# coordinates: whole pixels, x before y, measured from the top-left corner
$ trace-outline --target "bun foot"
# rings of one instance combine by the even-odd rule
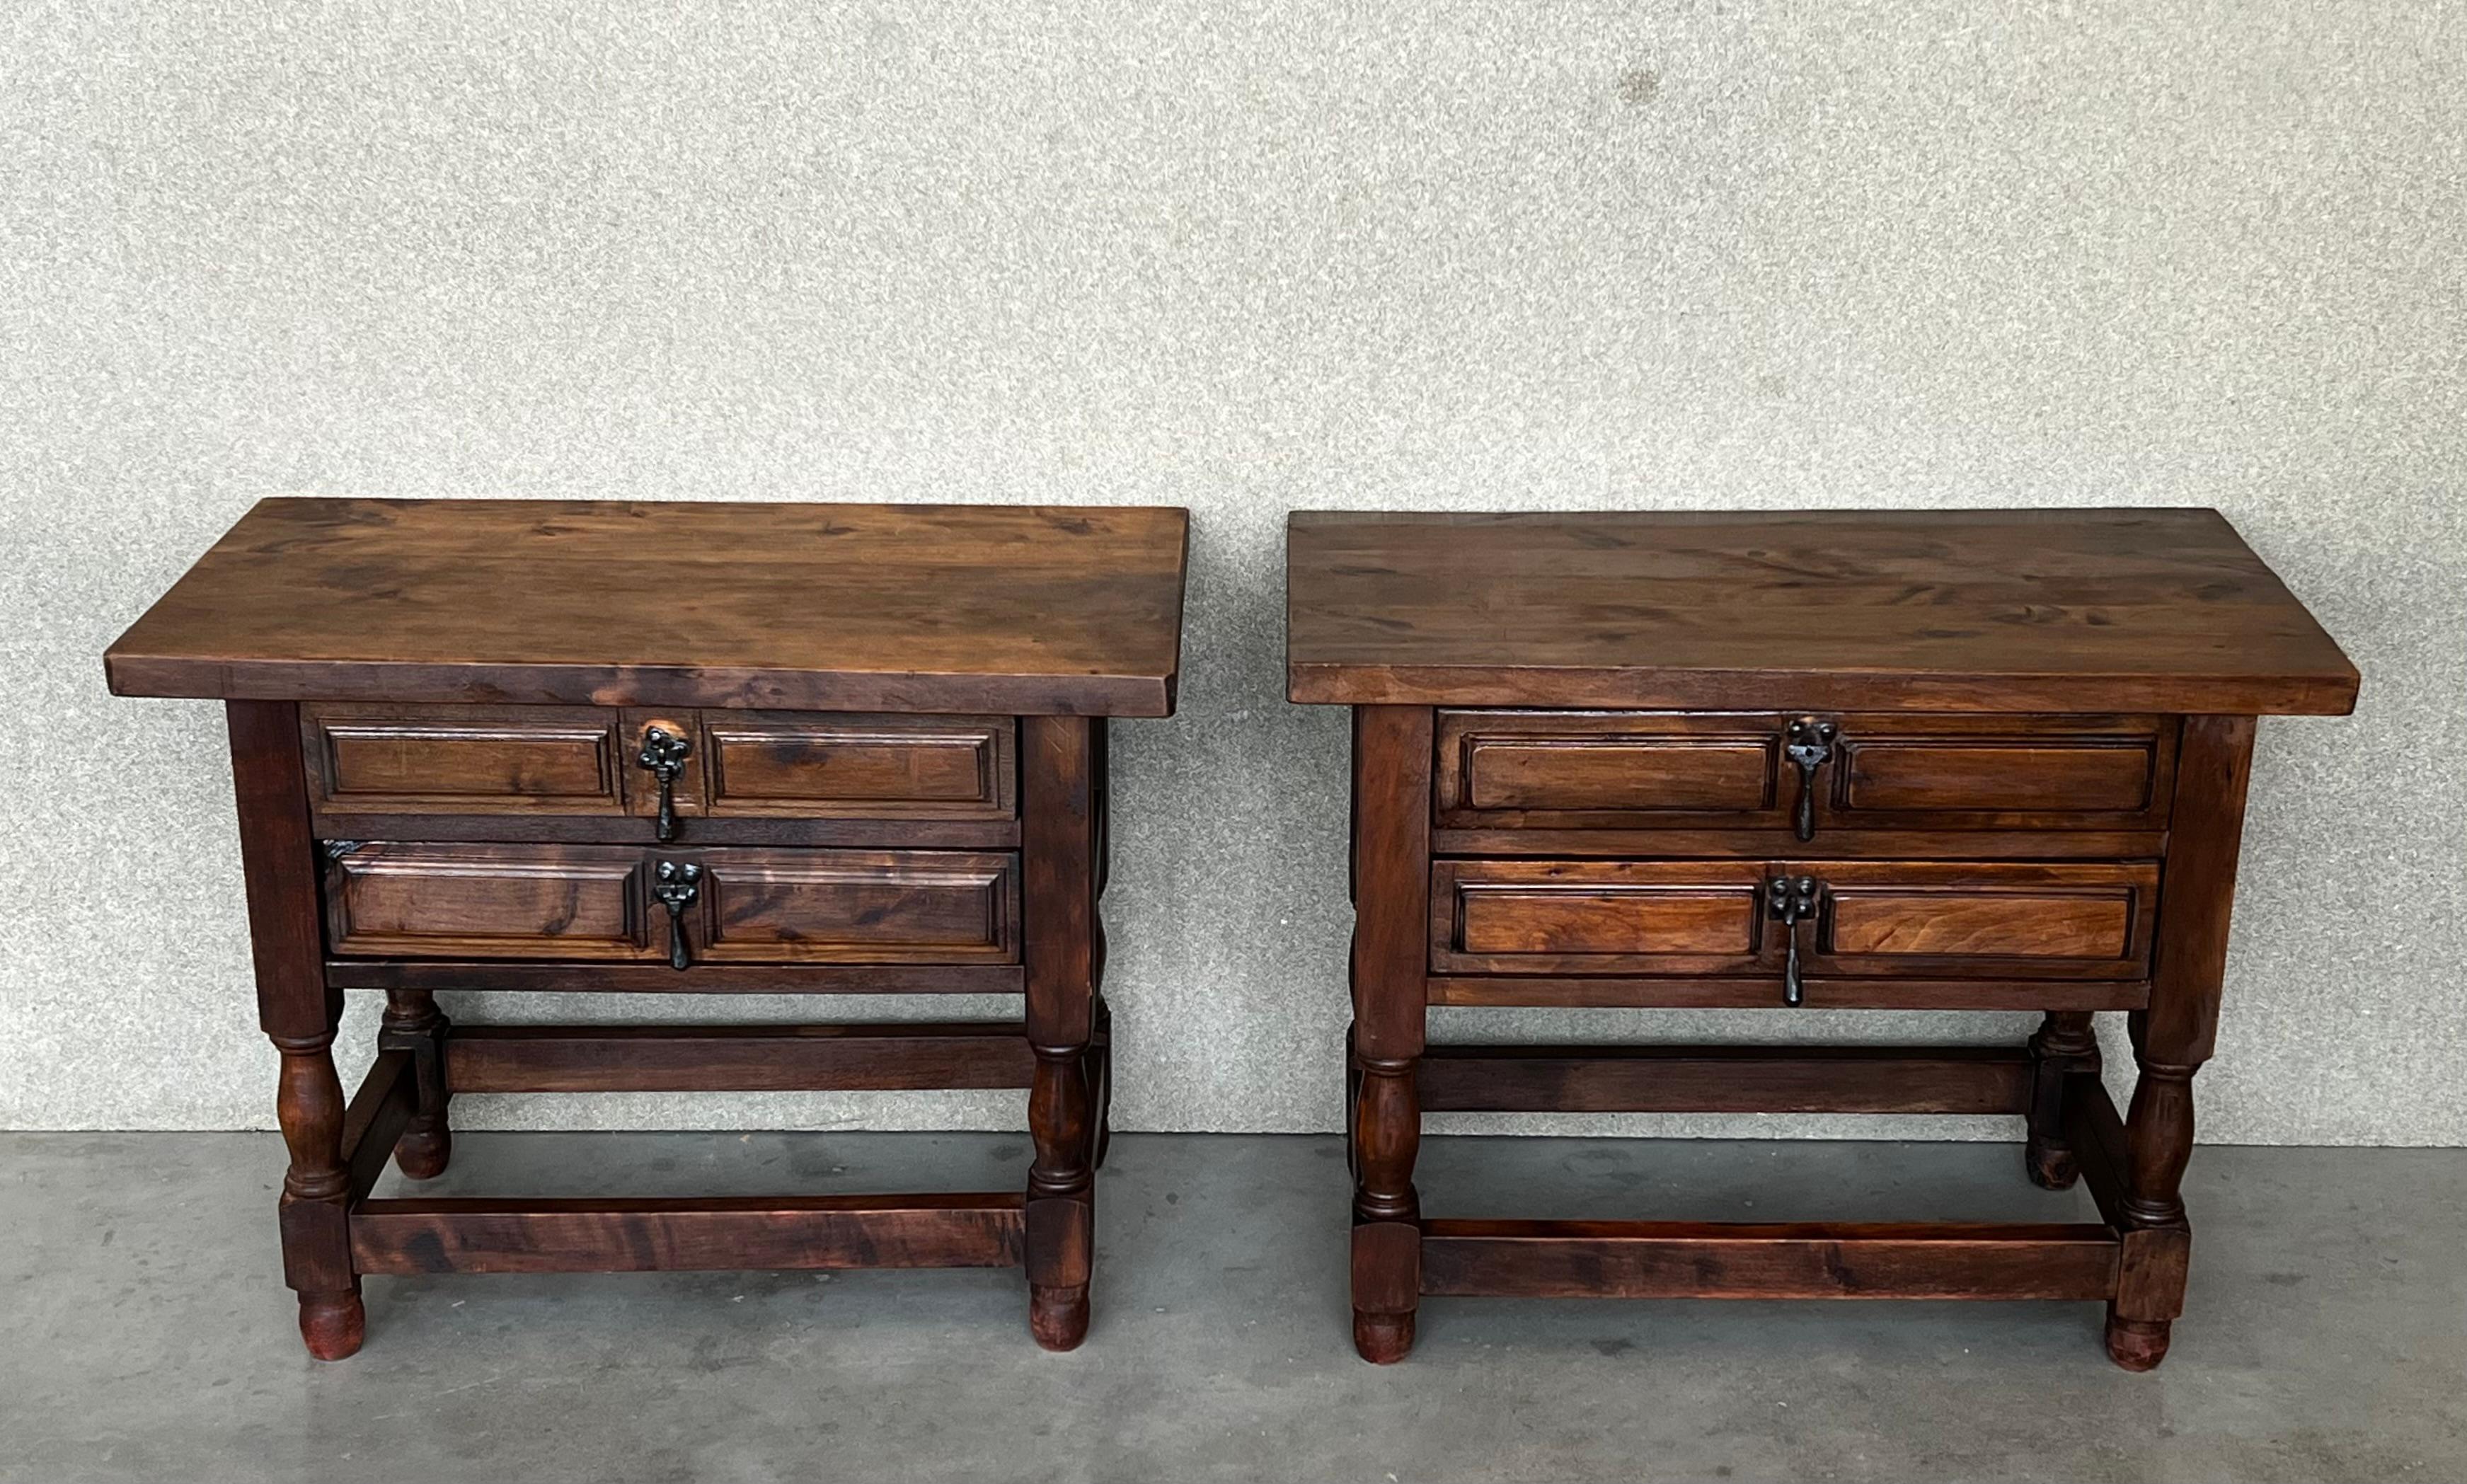
[[[1366,1360],[1375,1364],[1392,1364],[1405,1359],[1415,1341],[1415,1315],[1412,1312],[1397,1314],[1374,1314],[1356,1309],[1353,1315],[1354,1345],[1359,1355]]]
[[[2172,1326],[2170,1321],[2147,1321],[2124,1319],[2111,1315],[2106,1326],[2106,1347],[2111,1360],[2119,1367],[2132,1372],[2146,1372],[2158,1366],[2168,1352]]]
[[[396,1146],[395,1155],[396,1165],[407,1178],[423,1180],[437,1178],[446,1171],[451,1156],[451,1135],[449,1130],[405,1132]]]
[[[1030,1320],[1032,1335],[1039,1345],[1048,1351],[1066,1352],[1078,1348],[1085,1337],[1091,1315],[1088,1286],[1061,1287],[1031,1285]]]
[[[2071,1188],[2078,1179],[2078,1165],[2070,1148],[2032,1138],[2026,1145],[2026,1166],[2028,1177],[2035,1185],[2048,1190],[2059,1191]]]
[[[328,1293],[304,1293],[299,1295],[299,1325],[308,1354],[320,1360],[339,1360],[352,1356],[361,1348],[365,1336],[365,1311],[359,1293],[349,1290]]]

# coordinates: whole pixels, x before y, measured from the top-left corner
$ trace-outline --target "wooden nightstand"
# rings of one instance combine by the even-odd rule
[[[2212,1051],[2255,715],[2348,712],[2359,676],[2332,641],[2215,511],[2150,510],[1795,514],[1296,514],[1288,529],[1290,699],[1354,707],[1351,1131],[1356,1179],[1351,1269],[1356,1347],[1373,1361],[1405,1355],[1421,1295],[2080,1298],[2107,1301],[2110,1356],[2134,1370],[2158,1364],[2182,1304],[2190,1234],[2179,1186],[2194,1139],[2190,1080]],[[1424,1219],[1412,1177],[1424,1110],[2012,1113],[2026,1118],[2028,1175],[2051,1188],[2086,1180],[2102,1220],[2071,1225],[1788,1225]],[[1426,1046],[1429,1005],[2039,1009],[2045,1023],[2026,1046],[1985,1048]],[[2140,1079],[2121,1118],[2101,1085],[2092,1015],[2127,1011]]]
[[[261,1024],[283,1053],[277,1112],[291,1156],[280,1215],[286,1271],[311,1354],[336,1360],[361,1344],[363,1273],[1025,1265],[1037,1340],[1069,1349],[1084,1337],[1093,1252],[1093,1168],[1103,1156],[1108,1049],[1098,904],[1106,866],[1105,718],[1172,712],[1188,519],[1181,509],[275,499],[257,506],[108,651],[114,692],[227,701]],[[445,1168],[450,1094],[479,1091],[1026,1088],[1035,1156],[1023,1193],[690,1200],[369,1199],[390,1154],[415,1179]],[[736,993],[1025,993],[1024,1023],[736,1027],[450,1026],[433,1000],[439,990]],[[329,1052],[346,989],[387,993],[380,1056],[348,1104]]]

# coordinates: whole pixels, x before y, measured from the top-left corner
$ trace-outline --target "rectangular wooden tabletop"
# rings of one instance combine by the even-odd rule
[[[1291,700],[1316,703],[1703,708],[1867,708],[2343,714],[2353,708],[2359,674],[2332,639],[2214,509],[2115,509],[1782,513],[1294,513],[1288,528],[1288,676]]]
[[[107,651],[110,688],[125,695],[1166,716],[1175,703],[1188,522],[1181,508],[272,498],[257,505]]]

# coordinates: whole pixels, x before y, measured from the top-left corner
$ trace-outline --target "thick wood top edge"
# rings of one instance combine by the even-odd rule
[[[1373,509],[1297,509],[1288,512],[1288,528],[1369,525],[1421,526],[1554,526],[1598,524],[1664,525],[1685,527],[1839,525],[1928,528],[1955,525],[2000,526],[2184,519],[2233,528],[2222,511],[2212,506],[2108,506],[1980,507],[1853,509],[1836,508],[1807,509],[1760,508],[1656,510],[1624,508],[1580,508],[1505,511],[1430,511]]]
[[[475,663],[445,666],[392,662],[346,662],[349,674],[319,674],[288,662],[215,661],[125,653],[116,646],[104,656],[109,693],[135,698],[690,708],[939,713],[1103,715],[1136,720],[1170,717],[1178,705],[1178,676],[938,673],[629,668],[564,664]],[[1074,705],[1059,708],[1051,692],[1068,687]]]
[[[1083,505],[932,501],[910,502],[715,500],[584,500],[487,496],[400,497],[278,494],[260,497],[240,518],[285,507],[361,506],[439,510],[480,509],[532,517],[544,512],[620,514],[655,519],[727,519],[784,513],[826,523],[836,517],[916,514],[955,517],[998,524],[1098,515],[1150,516],[1188,526],[1188,506],[1130,504]]]
[[[1297,704],[1634,710],[1891,710],[2027,714],[2044,712],[2343,716],[2353,712],[2359,688],[2358,676],[2305,678],[2108,674],[1935,676],[1914,671],[1770,671],[1391,666],[1288,662],[1288,701]]]
[[[2205,506],[1915,510],[1294,510],[1287,516],[1287,696],[1301,704],[1675,709],[1861,709],[2345,715],[2355,708],[2359,670],[2219,510]],[[1912,598],[1935,605],[1922,620],[1887,618]]]
[[[338,498],[278,494],[258,501],[104,652],[107,684],[115,695],[288,701],[331,700],[1169,716],[1177,704],[1190,513],[1179,506]],[[848,595],[861,619],[835,635],[827,608],[802,633],[803,593]],[[508,618],[438,625],[442,595],[484,615],[499,590],[518,593]],[[683,600],[673,635],[617,619]],[[536,569],[555,596],[520,614],[522,575]],[[425,623],[421,638],[407,643],[386,618],[407,611]],[[335,625],[321,618],[364,605],[377,618]],[[709,614],[721,641],[705,643],[693,626]],[[731,617],[762,615],[729,638]],[[982,665],[967,635],[985,634]]]

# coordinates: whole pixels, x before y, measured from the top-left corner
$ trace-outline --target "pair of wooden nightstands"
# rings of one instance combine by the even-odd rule
[[[2347,710],[2358,678],[2329,639],[2213,512],[1800,515],[1295,516],[1290,535],[1290,698],[1355,707],[1350,1107],[1355,1342],[1373,1360],[1403,1356],[1424,1293],[2103,1298],[2116,1360],[2155,1365],[2180,1306],[2190,1233],[2177,1189],[2192,1141],[2190,1078],[2211,1050],[2254,715]],[[1182,510],[289,501],[261,504],[110,651],[115,691],[227,700],[263,1025],[282,1052],[284,1259],[312,1353],[339,1357],[359,1345],[364,1272],[1022,1264],[1038,1340],[1066,1349],[1085,1334],[1109,1039],[1102,995],[1106,716],[1164,716],[1173,707],[1187,518]],[[2052,1225],[1748,1225],[1425,1219],[1412,1179],[1421,1112],[1442,1110],[2000,1112],[2026,1116],[2033,1179],[2089,1183],[2100,1221]],[[455,1091],[1026,1087],[1036,1155],[1022,1193],[709,1201],[373,1200],[388,1157],[417,1179],[443,1169]],[[1429,1047],[1428,1004],[2040,1009],[2047,1020],[2026,1048]],[[449,1026],[434,994],[468,990],[1023,992],[1022,1023],[785,1027]],[[345,988],[389,995],[378,1063],[348,1103],[328,1052]],[[2107,1101],[2090,1015],[2127,1010],[2142,1076],[2127,1116]]]
[[[1106,876],[1106,717],[1169,715],[1177,672],[1188,514],[1181,510],[283,500],[260,503],[110,650],[115,691],[227,700],[262,1026],[283,1053],[277,1111],[291,1156],[281,1208],[285,1270],[310,1352],[333,1360],[361,1344],[363,1273],[1024,1265],[1038,1342],[1068,1350],[1088,1326],[1095,1167],[1104,1155],[1109,1046],[1098,903]],[[1025,1088],[1035,1154],[1023,1189],[988,1193],[696,1200],[373,1199],[389,1154],[415,1179],[444,1169],[454,1092]],[[1024,995],[1021,1023],[738,1026],[450,1026],[433,998],[441,990]],[[345,989],[386,992],[380,1056],[348,1102],[329,1054]]]

